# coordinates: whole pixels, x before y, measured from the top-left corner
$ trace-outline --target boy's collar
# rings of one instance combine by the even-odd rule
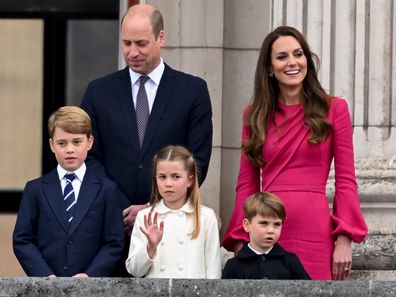
[[[258,251],[253,248],[252,247],[250,243],[250,242],[247,244],[248,246],[255,254],[260,255],[267,254],[272,250],[274,246],[271,246],[267,251],[263,253]]]
[[[237,252],[236,257],[240,258],[241,259],[245,259],[253,257],[258,257],[264,255],[262,254],[257,254],[249,247],[247,243],[244,243],[244,244],[241,250]],[[277,243],[275,243],[271,250],[266,255],[266,256],[271,257],[277,257],[284,256],[285,252],[285,250]]]
[[[74,173],[81,182],[82,182],[83,179],[87,169],[85,162],[78,168],[78,169],[72,172],[66,170],[58,164],[57,167],[57,171],[59,178],[59,180],[62,180],[67,173]]]

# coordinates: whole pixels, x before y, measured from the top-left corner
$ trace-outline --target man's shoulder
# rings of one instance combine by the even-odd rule
[[[166,64],[165,65],[164,75],[168,75],[180,79],[187,81],[203,83],[206,83],[204,79],[198,76],[194,75],[190,73],[184,72],[180,70],[177,70],[173,68]]]
[[[96,84],[94,85],[101,84],[107,84],[120,79],[121,78],[128,78],[129,76],[128,69],[126,66],[125,68],[111,73],[92,80],[90,83],[91,84]]]

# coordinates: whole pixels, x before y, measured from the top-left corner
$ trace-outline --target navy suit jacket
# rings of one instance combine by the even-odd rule
[[[84,97],[81,106],[91,117],[95,141],[87,162],[88,166],[94,166],[103,169],[111,179],[115,181],[128,199],[124,200],[124,207],[134,204],[143,204],[148,202],[150,197],[152,180],[152,167],[153,157],[159,150],[168,145],[183,145],[192,152],[198,163],[200,171],[200,184],[205,179],[209,164],[212,146],[212,108],[206,82],[200,78],[178,71],[174,70],[165,64],[165,69],[159,85],[154,103],[149,119],[142,148],[140,148],[137,129],[136,116],[132,96],[132,87],[128,67],[122,70],[91,82],[88,86]]]
[[[72,276],[78,273],[85,273],[92,277],[105,276],[110,276],[122,254],[124,243],[124,236],[119,189],[114,182],[97,176],[87,169],[80,190],[75,210],[74,218],[69,227],[60,183],[57,171],[53,170],[48,174],[27,183],[23,195],[13,235],[13,246],[15,254],[28,276],[48,276],[52,274],[59,276]]]

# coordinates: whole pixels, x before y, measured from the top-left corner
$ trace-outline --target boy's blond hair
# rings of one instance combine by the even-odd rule
[[[85,134],[89,138],[92,134],[92,129],[91,120],[89,116],[85,111],[80,108],[76,106],[63,106],[51,114],[48,121],[48,129],[49,137],[53,138],[56,126],[68,133],[75,134]]]
[[[247,220],[251,221],[256,215],[260,215],[266,217],[272,217],[281,219],[283,221],[286,216],[285,208],[280,198],[273,194],[268,192],[258,192],[248,197],[243,206],[244,216]]]

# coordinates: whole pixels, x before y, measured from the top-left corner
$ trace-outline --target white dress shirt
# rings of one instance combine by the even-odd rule
[[[219,230],[217,218],[213,210],[204,206],[201,207],[201,227],[200,232],[197,238],[193,240],[189,234],[193,229],[194,224],[193,219],[194,214],[192,205],[188,202],[178,210],[168,209],[162,199],[154,208],[154,212],[158,212],[158,224],[164,220],[164,228],[163,237],[157,248],[154,258],[150,259],[147,252],[147,238],[139,228],[144,226],[144,215],[148,215],[152,207],[148,207],[138,212],[131,237],[129,255],[126,261],[126,267],[128,272],[135,277],[160,278],[182,278],[217,279],[221,277],[221,264],[220,253]]]
[[[152,72],[147,75],[150,79],[145,83],[145,87],[148,99],[150,114],[152,109],[159,84],[165,68],[164,62],[161,57],[161,62]],[[129,68],[130,75],[132,87],[132,94],[135,110],[136,108],[136,99],[140,84],[140,77],[142,74],[134,72]]]
[[[82,166],[73,172],[67,171],[58,164],[57,169],[58,174],[62,189],[62,193],[63,193],[66,186],[66,181],[65,174],[70,173],[74,173],[76,176],[72,182],[72,184],[76,200],[77,201],[82,182],[86,171],[86,166],[83,162]]]

